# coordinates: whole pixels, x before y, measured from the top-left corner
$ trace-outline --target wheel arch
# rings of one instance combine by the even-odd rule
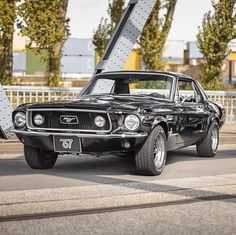
[[[220,118],[216,116],[215,116],[211,118],[210,124],[211,126],[212,122],[216,121],[220,127]]]
[[[153,129],[157,126],[159,125],[160,126],[164,129],[166,137],[167,140],[168,138],[168,134],[169,130],[168,123],[167,122],[163,120],[159,120],[157,123],[156,122],[153,128]]]

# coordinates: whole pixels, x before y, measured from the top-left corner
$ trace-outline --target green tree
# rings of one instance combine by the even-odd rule
[[[34,48],[35,52],[41,56],[42,60],[46,62],[47,66],[46,79],[47,85],[52,86],[58,86],[59,81],[61,74],[61,64],[62,48],[66,39],[68,38],[69,34],[69,28],[68,24],[69,20],[66,16],[67,8],[68,4],[68,0],[46,0],[42,1],[28,0],[24,0],[22,4],[19,7],[18,13],[21,20],[18,24],[18,26],[22,35],[29,37],[30,41],[27,47],[30,48]],[[46,50],[48,53],[42,53],[42,50]]]
[[[12,79],[13,57],[13,52],[12,54],[13,46],[14,24],[15,23],[16,15],[16,5],[18,1],[19,0],[1,0],[0,3],[0,57],[0,83],[4,85],[8,85],[12,83]]]
[[[146,67],[146,70],[156,70],[161,69],[162,65],[161,66],[161,61],[163,54],[165,43],[170,30],[177,0],[157,0],[155,5],[145,25],[140,38],[138,42],[139,46],[139,53],[142,57]]]
[[[120,20],[121,17],[124,11],[125,1],[126,0],[111,0],[113,1],[109,1],[108,10],[108,14],[110,18],[110,28],[109,35],[112,36],[115,29]]]
[[[109,21],[107,18],[102,18],[99,25],[97,29],[94,33],[93,40],[94,46],[95,44],[95,49],[100,59],[104,52],[109,41],[114,32],[115,29],[124,11],[125,1],[126,0],[111,0],[113,1],[109,1],[107,13],[108,12],[109,17]]]
[[[213,13],[211,11],[205,14],[202,24],[202,28],[199,27],[199,32],[197,36],[198,46],[202,54],[205,61],[202,65],[201,76],[203,80],[203,86],[207,89],[215,90],[220,88],[221,80],[220,82],[221,72],[221,68],[223,64],[224,60],[228,54],[228,44],[232,39],[236,38],[236,0],[220,0],[218,1],[212,1]]]
[[[100,21],[99,25],[95,33],[94,34],[93,38],[93,42],[95,46],[95,51],[96,51],[99,58],[101,58],[109,41],[110,37],[109,34],[109,26],[107,22],[107,19],[102,18]]]

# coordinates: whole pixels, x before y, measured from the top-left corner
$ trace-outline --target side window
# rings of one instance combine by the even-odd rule
[[[194,82],[185,80],[179,80],[178,83],[178,100],[183,101],[184,98],[185,100],[185,102],[192,102],[197,103],[201,101],[201,96],[195,86]]]

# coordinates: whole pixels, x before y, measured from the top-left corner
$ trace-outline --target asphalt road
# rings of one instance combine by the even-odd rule
[[[215,158],[206,159],[198,157],[193,147],[168,153],[167,164],[162,175],[155,177],[137,176],[134,164],[131,160],[112,156],[106,156],[97,158],[86,155],[78,156],[69,155],[61,156],[53,169],[41,171],[30,169],[26,164],[23,156],[22,147],[19,143],[9,142],[0,144],[0,234],[118,234],[235,234],[236,228],[236,145],[232,140],[234,133],[230,127],[230,133],[229,142],[225,137]],[[231,144],[223,144],[227,141]]]

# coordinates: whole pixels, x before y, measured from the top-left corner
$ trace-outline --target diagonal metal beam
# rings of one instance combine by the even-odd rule
[[[0,83],[0,139],[7,139],[13,136],[12,135],[10,132],[10,128],[13,126],[12,121],[12,114],[13,108],[12,108],[8,98],[5,91],[1,85]]]
[[[103,71],[109,71],[122,70],[126,61],[143,29],[144,26],[157,0],[130,0],[126,9],[112,37],[100,61],[95,69],[95,75]]]

